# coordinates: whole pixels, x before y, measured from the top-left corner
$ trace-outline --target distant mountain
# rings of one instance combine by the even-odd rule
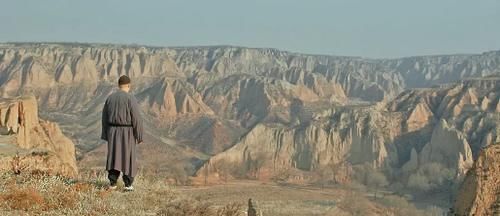
[[[271,177],[278,167],[310,172],[332,164],[348,161],[353,165],[367,163],[379,168],[403,169],[409,172],[427,163],[439,163],[461,175],[468,169],[481,147],[494,143],[497,139],[499,97],[497,73],[500,74],[500,51],[471,55],[453,55],[412,57],[396,59],[367,59],[356,57],[309,55],[270,49],[259,49],[227,46],[170,48],[93,44],[16,43],[12,44],[0,44],[0,94],[5,97],[33,93],[40,103],[42,116],[59,123],[63,131],[73,139],[78,150],[78,156],[87,165],[100,166],[104,149],[99,148],[100,112],[106,97],[114,91],[118,77],[125,73],[133,79],[133,92],[139,100],[146,120],[147,143],[141,152],[152,156],[142,158],[144,166],[162,170],[172,170],[173,163],[182,165],[180,169],[192,174],[201,166],[208,170],[217,161],[229,160],[244,165],[259,158]]]

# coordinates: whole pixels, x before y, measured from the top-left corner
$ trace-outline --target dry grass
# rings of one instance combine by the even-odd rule
[[[13,158],[10,163],[11,167],[11,170],[15,175],[19,175],[22,171],[26,169],[26,166],[22,164],[21,157],[20,159],[19,153],[16,153],[16,154]]]
[[[33,215],[66,215],[71,214],[94,215],[101,214],[102,206],[93,206],[101,200],[99,190],[89,184],[80,183],[76,184],[68,179],[62,177],[39,174],[29,174],[25,173],[18,175],[12,175],[3,173],[0,178],[0,211],[2,214],[13,215],[26,214]]]
[[[74,180],[61,177],[42,174],[21,173],[20,175],[13,175],[9,173],[1,173],[0,178],[0,215],[201,215],[240,216],[244,209],[242,204],[233,203],[223,206],[216,206],[209,202],[193,199],[178,193],[164,183],[157,181],[151,181],[138,177],[135,184],[136,192],[123,192],[122,187],[115,191],[106,190],[107,181],[102,174],[96,179],[86,179]]]
[[[28,188],[18,189],[12,186],[0,196],[0,201],[2,201],[3,207],[14,210],[25,210],[25,211],[42,207],[45,203],[44,199],[40,193],[35,189],[30,187]]]

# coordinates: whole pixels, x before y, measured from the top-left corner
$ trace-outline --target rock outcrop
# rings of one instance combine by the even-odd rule
[[[23,97],[14,99],[5,99],[0,102],[0,129],[2,132],[1,136],[10,141],[2,145],[13,145],[23,151],[31,150],[35,152],[31,155],[25,156],[23,159],[35,161],[29,166],[42,167],[53,172],[69,176],[75,176],[77,172],[75,156],[75,149],[74,145],[70,139],[63,135],[63,134],[56,123],[40,120],[38,117],[38,109],[35,97]],[[9,159],[3,158],[4,162]]]
[[[439,163],[452,170],[457,171],[456,175],[460,176],[464,176],[467,171],[472,167],[473,159],[472,152],[468,142],[463,134],[455,129],[450,127],[445,120],[441,120],[439,124],[434,129],[429,143],[425,145],[419,155],[419,164],[422,165],[426,163]],[[409,163],[414,163],[410,159]]]
[[[447,124],[459,131],[464,135],[472,150],[474,157],[477,157],[478,152],[482,147],[490,145],[496,142],[498,125],[497,108],[500,98],[498,91],[500,87],[500,78],[497,76],[489,76],[491,77],[469,79],[452,84],[440,86],[434,88],[409,90],[402,93],[388,104],[388,110],[392,112],[399,112],[404,114],[403,128],[408,132],[425,130],[426,126],[433,125],[440,119],[446,120]],[[419,115],[419,121],[415,120],[411,121],[415,115]]]
[[[196,114],[213,115],[213,111],[204,103],[201,96],[194,88],[191,84],[181,80],[163,78],[158,82],[154,83],[136,96],[140,99],[139,100],[143,103],[143,107],[152,113],[155,117],[162,118],[172,118],[187,114]]]
[[[473,167],[467,174],[466,178],[462,184],[452,211],[452,215],[467,216],[496,215],[500,214],[500,145],[496,144],[483,149]]]
[[[303,102],[310,102],[319,101],[320,97],[311,90],[301,85],[294,85],[284,81],[264,78],[258,78],[246,76],[231,76],[215,84],[205,92],[204,99],[210,107],[214,108],[219,116],[230,119],[239,120],[243,126],[252,126],[264,119],[271,116],[275,113],[279,113],[288,116],[288,120],[291,114],[289,109],[293,106],[294,102],[298,101]]]

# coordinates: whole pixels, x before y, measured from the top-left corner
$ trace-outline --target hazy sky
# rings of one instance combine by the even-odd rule
[[[500,0],[494,0],[299,0],[197,0],[158,1],[138,0],[131,1],[119,0],[9,0],[0,0],[0,41],[49,41],[125,43],[166,46],[221,45],[233,45],[253,47],[270,47],[299,52],[322,54],[343,55],[371,57],[394,57],[418,55],[458,53],[478,53],[490,50],[500,49]]]

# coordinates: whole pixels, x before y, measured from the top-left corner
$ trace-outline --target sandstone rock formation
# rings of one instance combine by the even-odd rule
[[[449,125],[464,134],[475,157],[482,147],[495,143],[497,138],[498,118],[496,108],[500,99],[498,91],[500,87],[500,79],[497,75],[483,78],[468,79],[457,83],[426,89],[409,90],[404,92],[389,103],[388,111],[397,112],[402,112],[406,115],[403,127],[410,131],[425,130],[425,127],[435,122],[439,119],[445,119]],[[421,117],[429,120],[416,123],[415,121],[409,122],[408,119],[414,115],[415,111],[420,105],[418,113]],[[486,98],[490,101],[487,107],[481,104],[478,98]]]
[[[472,168],[467,174],[458,194],[454,207],[452,211],[452,215],[458,215],[462,216],[469,215],[496,215],[500,214],[500,145],[496,144],[497,145],[492,145],[482,150],[479,157]]]
[[[52,169],[53,172],[74,177],[77,173],[74,145],[71,140],[64,136],[56,123],[40,120],[38,117],[38,109],[36,100],[33,96],[13,99],[3,99],[0,103],[0,127],[3,132],[0,136],[9,141],[1,144],[6,145],[15,145],[23,151],[37,149],[30,155],[22,157],[27,160],[34,160],[27,163],[35,167],[47,169]],[[3,159],[4,162],[8,161],[8,157]],[[4,168],[9,166],[1,166]]]
[[[259,124],[255,127],[231,148],[211,158],[205,166],[199,171],[197,175],[217,170],[217,164],[227,162],[238,165],[243,169],[251,167],[255,158],[264,158],[265,162],[259,167],[266,173],[277,173],[286,168],[312,171],[344,161],[349,161],[352,165],[368,163],[375,167],[384,167],[394,169],[401,168],[408,173],[430,163],[437,163],[454,172],[457,179],[463,177],[472,164],[478,148],[492,144],[496,140],[499,121],[495,106],[498,101],[497,90],[500,85],[500,79],[493,77],[481,79],[468,80],[451,85],[426,89],[408,90],[389,102],[366,106],[342,106],[335,108],[313,110],[308,120],[290,124],[273,122]],[[480,108],[481,104],[473,98],[489,97],[493,104],[484,109]],[[307,105],[299,109],[307,109]]]
[[[446,121],[442,119],[438,125],[434,129],[430,142],[426,144],[420,153],[418,160],[420,165],[427,163],[438,163],[443,165],[446,167],[456,171],[458,176],[463,176],[472,165],[473,161],[472,153],[469,144],[463,134],[455,129],[449,127]],[[408,163],[407,167],[414,167],[414,149],[412,152],[412,157]]]
[[[191,84],[181,80],[164,78],[159,80],[159,82],[154,83],[143,91],[137,95],[140,101],[155,117],[164,118],[168,118],[175,117],[186,114],[198,114],[213,115],[213,111],[204,103],[200,94],[193,88]]]
[[[294,168],[309,171],[313,171],[326,166],[331,166],[347,160],[355,164],[368,163],[375,167],[381,167],[389,163],[396,158],[389,157],[384,134],[378,126],[383,124],[382,116],[374,110],[368,109],[364,111],[339,109],[331,111],[332,114],[325,118],[303,124],[292,128],[277,124],[260,124],[255,127],[231,148],[211,158],[207,164],[197,174],[201,175],[207,170],[216,170],[219,163],[229,163],[242,169],[258,169],[272,176],[288,168]],[[257,161],[264,161],[257,167],[252,167]]]

